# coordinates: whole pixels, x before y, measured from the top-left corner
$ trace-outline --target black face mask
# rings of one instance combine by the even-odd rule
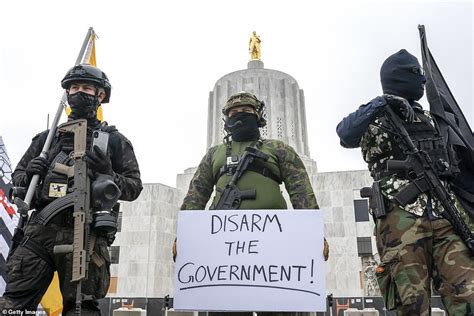
[[[92,95],[82,92],[78,92],[74,94],[68,94],[68,102],[71,108],[70,118],[75,119],[91,119],[96,118],[98,105],[98,100],[96,96]]]
[[[381,67],[380,74],[383,92],[386,94],[390,94],[402,97],[411,102],[419,100],[424,95],[424,86],[426,79],[422,72],[422,69],[416,57],[407,52],[407,51],[403,49],[387,58]]]
[[[225,124],[225,129],[231,134],[233,141],[249,141],[258,140],[260,136],[258,125],[257,116],[251,113],[239,112],[230,117]]]

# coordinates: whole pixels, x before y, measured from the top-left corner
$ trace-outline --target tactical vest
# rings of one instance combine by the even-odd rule
[[[72,190],[74,182],[74,178],[66,175],[55,170],[56,163],[62,164],[68,166],[74,166],[74,160],[70,156],[74,148],[74,133],[61,133],[57,132],[54,139],[48,154],[48,158],[49,166],[48,171],[43,180],[40,186],[38,186],[36,209],[41,209],[56,199],[66,195]],[[105,125],[101,125],[94,129],[88,128],[87,131],[87,149],[91,148],[92,134],[94,130],[99,130],[108,132],[112,132],[117,129]]]
[[[434,126],[426,115],[415,111],[418,121],[411,123],[404,122],[404,126],[415,146],[421,151],[425,152],[430,158],[437,176],[442,180],[447,180],[452,179],[460,172],[458,164],[458,160],[453,147],[449,145],[440,133],[435,120],[433,120]],[[369,163],[369,169],[379,178],[394,173],[386,170],[386,163],[375,163],[388,158],[396,160],[402,160],[406,159],[406,155],[401,147],[392,145],[390,149],[375,157]],[[401,144],[396,135],[391,135],[391,140],[392,144]],[[388,124],[384,117],[379,120],[384,127]],[[370,167],[376,166],[374,170]],[[400,178],[404,177],[401,173]]]
[[[251,146],[255,146],[270,157],[267,161],[263,161],[255,160],[243,174],[237,183],[238,189],[243,190],[256,189],[256,199],[243,200],[239,209],[287,209],[287,205],[280,190],[281,176],[277,156],[269,147],[265,146],[265,141],[257,145],[255,141],[245,142],[240,142],[232,141],[229,147],[225,144],[218,146],[212,157],[212,169],[215,185],[216,183],[216,194],[213,201],[213,205],[219,200],[221,192],[232,177],[233,173],[233,168],[238,162],[246,147]]]

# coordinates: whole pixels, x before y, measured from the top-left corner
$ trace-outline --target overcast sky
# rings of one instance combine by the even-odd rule
[[[294,77],[305,92],[309,147],[313,159],[317,161],[320,172],[365,169],[359,150],[347,150],[340,147],[335,128],[341,118],[381,93],[378,70],[385,58],[403,47],[420,58],[418,23],[426,26],[428,44],[441,70],[470,124],[474,127],[473,90],[473,6],[472,1],[326,1],[320,4],[315,1],[246,1],[191,0],[169,1],[31,1],[3,1],[0,13],[0,134],[3,138],[12,163],[16,165],[35,134],[45,129],[47,114],[54,115],[62,93],[60,81],[75,61],[89,26],[94,28],[99,37],[96,48],[98,66],[107,73],[113,87],[110,104],[104,106],[104,117],[133,142],[144,182],[157,182],[175,186],[176,174],[198,164],[206,149],[208,95],[217,80],[227,73],[246,68],[248,60],[248,40],[254,29],[262,40],[262,60],[267,68],[282,71]]]

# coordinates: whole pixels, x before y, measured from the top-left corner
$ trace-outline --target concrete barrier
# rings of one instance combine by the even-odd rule
[[[439,308],[432,308],[432,314],[430,315],[435,316],[445,316],[446,314],[447,313],[443,310]]]
[[[346,310],[344,310],[344,316],[379,316],[379,312],[373,308],[368,308],[361,310],[359,310],[354,308],[350,308]]]
[[[146,310],[139,308],[120,308],[113,311],[113,316],[146,316]]]

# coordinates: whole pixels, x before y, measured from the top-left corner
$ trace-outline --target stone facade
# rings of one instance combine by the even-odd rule
[[[135,202],[121,202],[121,228],[113,245],[114,249],[119,249],[118,264],[111,264],[111,275],[116,285],[115,291],[110,291],[108,296],[127,297],[163,297],[168,294],[172,294],[174,267],[171,254],[171,247],[176,235],[176,224],[179,205],[184,196],[180,190],[160,184],[145,184],[140,196]]]

